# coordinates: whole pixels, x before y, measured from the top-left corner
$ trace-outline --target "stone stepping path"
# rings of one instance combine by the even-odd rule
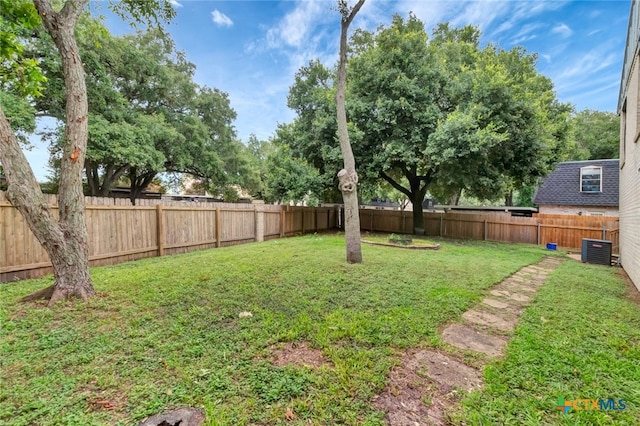
[[[493,287],[489,292],[490,297],[486,298],[479,304],[463,314],[464,324],[452,324],[443,330],[442,337],[445,342],[460,349],[479,352],[493,358],[500,357],[511,333],[515,328],[521,313],[528,304],[539,287],[543,285],[549,273],[555,269],[563,260],[562,258],[546,257],[540,262],[523,268]]]
[[[449,423],[446,417],[447,408],[457,403],[461,396],[460,391],[469,392],[482,387],[482,375],[481,371],[462,362],[454,356],[445,352],[425,349],[409,349],[399,361],[399,365],[393,368],[389,375],[389,384],[382,393],[374,398],[374,408],[386,412],[386,423],[391,426],[443,426]],[[501,357],[510,337],[513,332],[521,314],[541,285],[543,285],[549,273],[555,269],[564,259],[560,258],[545,257],[541,262],[524,267],[492,288],[485,299],[462,315],[463,322],[449,325],[442,332],[442,339],[447,343],[459,349],[481,353],[491,358]]]
[[[400,364],[391,370],[388,380],[389,384],[382,394],[375,396],[373,405],[376,409],[387,413],[386,418],[388,425],[397,426],[446,425],[447,421],[445,415],[446,408],[456,400],[458,390],[469,392],[482,387],[482,376],[478,370],[459,361],[447,354],[429,350],[422,350],[410,349],[400,360]]]

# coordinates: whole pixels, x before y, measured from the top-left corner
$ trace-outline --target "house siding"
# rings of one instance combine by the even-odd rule
[[[615,217],[619,216],[619,211],[617,207],[605,206],[568,206],[546,205],[539,205],[539,213],[544,214],[552,214],[581,215],[587,216],[594,212],[601,212],[604,216]]]
[[[621,116],[621,128],[620,197],[620,260],[623,267],[637,288],[640,289],[640,143],[637,138],[640,130],[638,119],[640,112],[639,104],[640,74],[638,63],[638,40],[640,25],[640,17],[637,0],[633,0],[632,4],[624,66],[621,82],[621,93],[619,101],[619,112]]]

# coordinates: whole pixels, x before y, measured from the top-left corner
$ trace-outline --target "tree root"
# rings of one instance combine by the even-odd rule
[[[42,299],[47,300],[51,299],[55,289],[55,284],[48,287],[26,296],[20,299],[18,302],[23,303]]]
[[[89,292],[84,288],[79,288],[74,291],[55,289],[52,294],[48,303],[47,307],[52,307],[55,303],[61,300],[68,299],[74,297],[79,299],[83,301],[87,301],[91,297],[95,295],[95,291],[91,288]]]
[[[75,297],[84,301],[95,295],[95,291],[87,291],[83,289],[73,292],[57,289],[55,284],[48,287],[26,296],[19,300],[20,303],[23,303],[38,300],[48,300],[47,306],[50,307],[54,305],[58,301],[69,298]]]

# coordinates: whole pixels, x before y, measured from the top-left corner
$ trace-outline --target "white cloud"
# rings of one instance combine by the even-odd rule
[[[411,12],[424,23],[426,31],[430,32],[438,23],[450,21],[455,17],[459,15],[463,12],[464,6],[459,2],[438,2],[419,0],[402,0],[398,2],[396,9],[399,13],[404,14]]]
[[[184,6],[176,0],[169,0],[169,3],[174,7],[179,8]]]
[[[566,24],[562,23],[557,25],[550,31],[554,34],[558,34],[564,37],[568,37],[572,35],[573,31]]]
[[[298,3],[294,9],[282,18],[280,22],[274,27],[267,31],[267,41],[270,48],[278,48],[286,46],[296,48],[301,47],[308,37],[321,22],[323,15],[325,16],[331,12],[329,3],[325,1],[312,0]]]
[[[455,27],[470,25],[479,27],[483,34],[483,39],[494,41],[500,41],[501,36],[523,26],[531,30],[530,26],[540,24],[525,24],[537,16],[563,7],[568,1],[541,1],[537,2],[493,0],[481,1],[436,1],[414,0],[399,0],[396,10],[404,12],[412,11],[425,24],[425,28],[429,31],[441,22],[448,22]],[[518,36],[509,35],[511,39],[519,39],[524,40],[527,35],[520,31]]]
[[[522,26],[518,32],[512,35],[512,39],[511,44],[516,45],[520,44],[526,41],[531,40],[537,37],[536,31],[544,25],[540,23],[534,23],[532,24],[526,24]]]
[[[479,2],[472,2],[464,3],[464,7],[461,13],[456,17],[451,19],[451,23],[455,26],[471,25],[479,27],[483,32],[492,25],[493,22],[505,16],[508,16],[511,5],[507,2],[486,1],[482,2],[478,1]]]
[[[504,2],[502,5],[509,4],[510,8],[499,8],[503,15],[495,18],[505,20],[489,37],[493,39],[500,34],[508,31],[514,28],[523,27],[514,38],[520,38],[543,25],[541,23],[527,24],[522,23],[530,20],[536,16],[549,11],[553,11],[559,9],[567,3],[566,1],[555,1],[551,2],[547,1],[533,2],[516,1],[514,2]],[[492,1],[487,4],[495,4]]]
[[[229,27],[233,26],[233,22],[229,17],[217,10],[215,10],[211,12],[212,18],[214,23],[220,26]]]
[[[606,68],[616,63],[618,52],[608,52],[608,53],[600,48],[598,48],[584,54],[576,60],[569,63],[567,67],[557,76],[557,80],[562,82],[574,80],[576,77],[580,77],[586,75],[585,71],[588,70],[590,75],[593,75]]]

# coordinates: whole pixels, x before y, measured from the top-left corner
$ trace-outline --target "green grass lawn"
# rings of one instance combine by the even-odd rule
[[[48,310],[43,304],[17,305],[18,298],[51,284],[51,278],[0,285],[0,425],[135,425],[146,416],[183,405],[204,407],[208,425],[315,424],[383,425],[385,416],[371,407],[372,397],[383,389],[387,374],[405,347],[441,347],[438,328],[454,320],[483,297],[484,291],[523,266],[540,260],[547,252],[537,247],[492,243],[439,241],[441,250],[418,251],[363,245],[363,265],[345,264],[344,239],[338,236],[315,235],[192,253],[94,269],[92,274],[99,296],[86,303],[63,302]],[[453,419],[461,424],[560,424],[625,422],[638,424],[640,404],[640,309],[624,299],[625,283],[616,276],[615,269],[564,262],[553,275],[524,315],[503,361],[491,363],[485,372],[486,390],[467,397]],[[274,344],[301,341],[321,350],[331,365],[315,369],[303,367],[276,367],[269,361]],[[621,413],[561,413],[554,408],[558,398],[625,398],[628,409]],[[298,416],[295,420],[286,421],[287,408]],[[251,311],[253,317],[238,318],[242,311]]]

